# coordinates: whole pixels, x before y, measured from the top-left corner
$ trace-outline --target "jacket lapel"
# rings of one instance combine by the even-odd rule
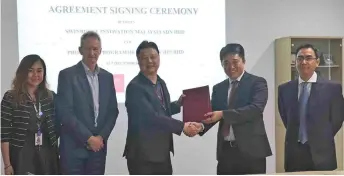
[[[323,81],[323,79],[318,77],[317,82],[313,83],[312,83],[310,95],[308,100],[307,111],[307,117],[312,116],[312,117],[317,115],[312,113],[317,113],[317,111],[315,111],[319,108],[317,106],[320,99],[321,101],[321,93],[324,86]],[[298,98],[299,88],[299,84],[298,80],[294,80],[291,82],[290,94],[291,102],[291,113],[295,113],[291,116],[293,117],[297,117],[295,122],[299,123],[299,107]]]
[[[307,109],[308,114],[307,117],[312,116],[310,117],[315,117],[318,113],[319,107],[320,109],[322,108],[317,106],[322,98],[320,94],[326,91],[323,91],[324,87],[323,81],[324,81],[323,79],[318,77],[317,82],[312,84],[310,95],[308,101],[308,111]]]
[[[107,92],[110,92],[107,89],[108,83],[104,74],[102,71],[101,69],[98,75],[99,87],[99,114],[98,116],[100,117],[105,114],[102,113],[106,112],[106,104],[107,96]]]
[[[241,78],[239,82],[239,84],[236,90],[236,92],[234,92],[233,97],[234,98],[231,98],[232,103],[231,106],[232,108],[237,107],[240,102],[238,102],[238,97],[246,95],[245,94],[246,91],[247,93],[247,89],[250,88],[248,79],[249,79],[250,75],[246,71]]]
[[[161,85],[163,97],[164,103],[166,108],[166,112],[167,110],[168,114],[171,114],[170,107],[170,102],[171,102],[169,98],[168,93],[167,87],[165,83],[161,78],[159,81]],[[160,103],[160,100],[159,101]]]
[[[229,81],[227,78],[222,84],[217,95],[219,95],[219,97],[218,97],[220,102],[219,102],[220,104],[218,105],[225,106],[220,109],[228,109],[228,95],[229,85]]]
[[[290,96],[289,103],[290,107],[291,106],[288,113],[290,113],[292,114],[291,117],[294,117],[295,122],[299,123],[298,112],[299,112],[298,99],[298,94],[299,88],[298,84],[299,84],[297,79],[291,82],[289,86],[290,86],[288,90],[287,97]]]
[[[85,70],[81,62],[82,61],[80,61],[77,66],[79,74],[77,79],[78,79],[79,84],[80,84],[82,89],[84,92],[85,97],[86,97],[91,108],[93,109],[94,106],[93,101],[91,89],[87,78]]]
[[[150,80],[141,72],[140,71],[139,75],[144,84],[145,84],[149,85],[148,90],[148,92],[152,98],[155,107],[156,106],[158,105],[158,107],[163,109],[165,110],[158,97],[155,89],[154,85],[151,80]],[[158,77],[157,81],[160,82],[161,87],[163,92],[164,100],[166,108],[166,111],[169,112],[169,108],[170,104],[166,102],[170,102],[167,95],[166,94],[168,93],[166,85],[162,79],[158,76]]]
[[[220,86],[217,93],[216,92],[217,96],[218,102],[213,102],[217,104],[215,106],[220,108],[216,110],[224,110],[228,109],[228,97],[229,83],[229,79],[227,79],[223,81]],[[219,130],[222,130],[223,123],[224,123],[223,119],[221,119],[219,125]],[[218,104],[216,103],[220,103]]]

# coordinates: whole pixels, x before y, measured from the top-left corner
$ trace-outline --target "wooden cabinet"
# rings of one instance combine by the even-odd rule
[[[295,52],[298,46],[308,43],[313,45],[318,51],[320,58],[320,64],[316,71],[320,75],[328,79],[337,81],[343,84],[343,47],[343,37],[283,37],[285,38],[276,39],[275,44],[275,114],[275,129],[276,133],[275,137],[276,145],[276,172],[284,172],[284,152],[285,132],[285,128],[282,122],[279,114],[277,105],[278,91],[278,86],[282,84],[298,77],[297,71],[295,67]],[[338,170],[343,170],[344,165],[343,162],[343,158],[344,132],[342,127],[335,137]]]

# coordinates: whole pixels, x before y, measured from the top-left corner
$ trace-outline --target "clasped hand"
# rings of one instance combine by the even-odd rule
[[[90,150],[95,151],[93,152],[97,152],[103,148],[104,146],[103,138],[100,136],[91,136],[88,140],[87,142],[88,144],[87,148]]]
[[[201,123],[193,122],[188,122],[184,124],[184,128],[183,131],[186,136],[192,137],[196,135],[201,131],[203,130],[203,127]]]

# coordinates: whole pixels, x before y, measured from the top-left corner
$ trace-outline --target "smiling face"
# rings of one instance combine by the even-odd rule
[[[27,83],[29,87],[38,87],[42,82],[44,78],[44,71],[43,66],[40,60],[37,60],[29,69],[27,79]]]
[[[141,50],[140,51],[138,57],[139,67],[140,65],[140,70],[146,75],[148,75],[157,74],[160,64],[160,56],[156,49],[152,48],[146,48]]]
[[[95,66],[97,63],[97,61],[101,53],[101,43],[98,39],[97,37],[86,37],[82,42],[82,46],[80,46],[79,51],[83,58],[84,63],[90,67],[95,67]]]
[[[307,80],[303,80],[306,81],[307,81],[313,74],[316,69],[319,65],[320,61],[317,57],[314,50],[311,48],[303,48],[299,50],[297,54],[297,61],[296,63],[297,69],[300,75],[300,77]]]
[[[245,62],[244,61],[238,54],[228,54],[223,58],[222,63],[222,65],[224,69],[225,72],[229,78],[234,80],[238,78],[244,71]]]

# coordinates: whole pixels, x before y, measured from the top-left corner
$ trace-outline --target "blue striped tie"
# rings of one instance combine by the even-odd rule
[[[306,143],[308,139],[307,138],[307,125],[306,121],[307,111],[307,106],[310,93],[307,87],[307,85],[310,83],[306,82],[302,82],[304,83],[301,83],[302,89],[299,99],[299,114],[300,122],[299,135],[299,139],[302,144]]]

